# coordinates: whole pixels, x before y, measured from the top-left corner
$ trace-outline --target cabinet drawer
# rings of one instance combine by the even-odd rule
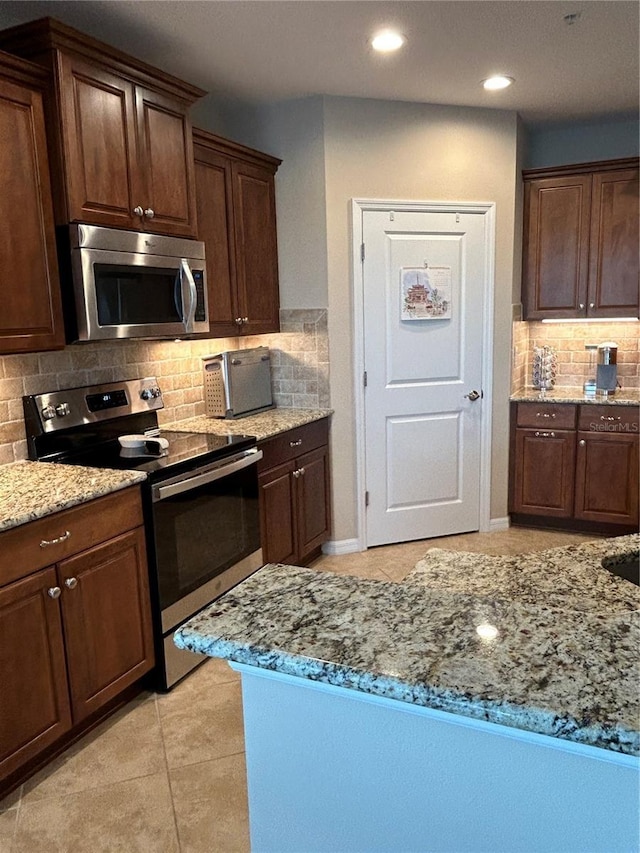
[[[603,405],[591,404],[580,406],[579,417],[579,429],[584,431],[638,434],[640,426],[640,410],[635,406],[617,406],[609,404]]]
[[[143,524],[140,490],[136,487],[122,490],[3,532],[0,536],[0,551],[3,557],[0,569],[0,585],[11,582],[133,528]]]
[[[523,403],[518,403],[517,408],[517,426],[534,428],[575,429],[576,415],[577,406],[572,404]]]
[[[265,471],[277,465],[282,464],[318,447],[328,444],[328,418],[323,419],[289,430],[259,443],[259,447],[263,452],[263,458],[259,464],[259,471]]]

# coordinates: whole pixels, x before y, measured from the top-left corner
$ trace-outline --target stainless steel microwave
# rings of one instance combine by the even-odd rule
[[[69,226],[69,245],[71,260],[71,275],[76,316],[69,337],[82,341],[137,338],[172,338],[209,331],[204,243],[193,240],[79,224]]]

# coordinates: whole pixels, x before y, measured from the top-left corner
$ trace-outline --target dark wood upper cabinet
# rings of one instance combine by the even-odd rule
[[[628,159],[523,172],[524,186],[523,306],[525,319],[605,317],[638,316],[639,304],[638,248],[638,159]]]
[[[48,76],[39,67],[7,54],[0,53],[0,187],[0,215],[2,223],[0,242],[0,353],[14,353],[63,348],[64,340],[50,180],[43,106],[43,94]]]
[[[198,129],[193,129],[194,144],[198,225],[198,236],[205,244],[211,337],[260,334],[279,331],[279,292],[277,250],[275,194],[275,174],[281,160]]]
[[[52,19],[42,19],[0,32],[0,47],[44,65],[51,74],[52,85],[47,104],[47,131],[52,164],[56,224],[64,225],[73,221],[188,237],[196,236],[196,213],[192,142],[188,108],[205,92],[164,73]]]

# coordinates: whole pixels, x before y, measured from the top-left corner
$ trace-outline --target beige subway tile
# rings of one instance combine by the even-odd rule
[[[37,374],[39,371],[39,366],[38,355],[34,354],[26,355],[14,355],[6,356],[2,359],[4,366],[4,376],[7,378],[21,378],[27,375]]]
[[[26,439],[25,438],[25,430],[23,421],[9,421],[5,423],[0,423],[0,444],[7,444]]]
[[[9,378],[5,379],[0,379],[0,401],[8,401],[22,396],[23,390],[23,380],[16,378]]]
[[[0,464],[7,464],[15,461],[13,451],[13,446],[10,442],[6,444],[0,444]]]
[[[24,439],[13,443],[13,453],[15,461],[20,461],[28,459],[28,448],[26,439]]]

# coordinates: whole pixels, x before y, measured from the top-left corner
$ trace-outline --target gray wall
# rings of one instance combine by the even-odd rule
[[[640,150],[639,123],[637,117],[626,117],[616,121],[606,121],[532,128],[527,130],[527,146],[524,168],[533,168],[638,156]]]

